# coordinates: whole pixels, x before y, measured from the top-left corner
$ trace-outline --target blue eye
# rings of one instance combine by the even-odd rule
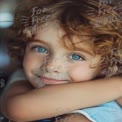
[[[43,53],[48,53],[48,50],[46,48],[42,47],[35,47],[33,48],[36,52]]]
[[[86,60],[78,54],[73,54],[69,56],[71,57],[70,58],[73,60],[79,60],[77,61],[81,60],[79,61],[84,60]]]

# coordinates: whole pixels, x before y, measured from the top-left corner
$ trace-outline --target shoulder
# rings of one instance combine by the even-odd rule
[[[26,80],[27,79],[23,70],[24,69],[19,69],[17,70],[13,73],[11,75],[8,81],[8,84],[6,85],[8,85],[20,80]]]
[[[17,69],[16,71],[11,74],[7,82],[6,87],[5,87],[3,92],[4,92],[14,83],[20,81],[21,81],[25,80],[23,81],[27,80],[27,79],[23,70],[24,69]]]

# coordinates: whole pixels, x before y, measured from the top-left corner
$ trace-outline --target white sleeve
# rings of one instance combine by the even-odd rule
[[[89,114],[82,110],[77,110],[70,112],[72,113],[76,113],[84,115],[84,116],[92,122],[96,122]]]
[[[93,122],[122,122],[122,110],[120,106],[114,101],[110,101],[110,102],[105,103],[98,106],[97,106],[86,108],[79,110],[74,111],[71,113],[77,113],[82,114],[87,117],[87,118]]]

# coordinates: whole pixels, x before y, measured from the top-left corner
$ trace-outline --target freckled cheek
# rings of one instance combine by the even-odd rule
[[[37,56],[30,54],[26,54],[23,61],[23,66],[26,72],[31,73],[32,70],[39,68],[42,64],[43,63],[42,58],[41,58],[38,56]]]
[[[86,81],[90,79],[91,79],[92,75],[91,77],[91,69],[90,71],[89,66],[84,64],[85,65],[78,66],[80,65],[76,66],[72,67],[72,68],[69,72],[70,77],[71,77],[72,82],[75,82]]]

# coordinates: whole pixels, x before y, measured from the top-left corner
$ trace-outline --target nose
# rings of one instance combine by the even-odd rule
[[[46,72],[53,73],[51,72],[60,73],[62,70],[62,64],[60,60],[55,58],[56,59],[47,59],[43,64],[41,67],[44,72]]]

